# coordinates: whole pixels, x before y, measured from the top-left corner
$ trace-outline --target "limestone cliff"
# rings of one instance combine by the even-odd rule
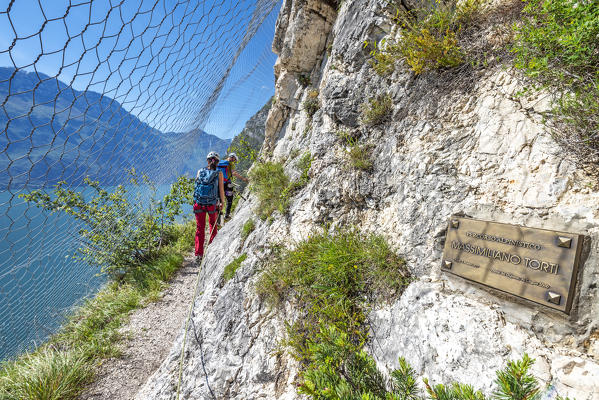
[[[533,372],[546,383],[555,385],[561,395],[579,399],[599,399],[599,306],[597,281],[599,277],[599,194],[592,179],[580,173],[573,161],[567,159],[542,122],[541,112],[548,107],[547,99],[516,97],[521,85],[517,73],[499,65],[479,71],[463,85],[448,84],[446,75],[437,72],[418,77],[400,67],[387,79],[374,74],[363,43],[394,35],[384,1],[345,0],[338,11],[333,3],[321,0],[284,0],[272,48],[280,55],[275,67],[276,95],[267,120],[263,157],[284,161],[289,175],[297,174],[293,156],[309,150],[314,158],[310,171],[311,182],[293,198],[288,218],[278,215],[272,223],[257,221],[257,227],[244,242],[238,233],[245,222],[258,204],[251,194],[209,247],[193,318],[196,330],[190,330],[183,373],[181,399],[211,398],[210,389],[218,399],[298,398],[294,385],[298,365],[276,346],[285,333],[283,321],[293,313],[291,307],[276,314],[256,297],[253,288],[269,243],[301,239],[325,221],[335,226],[357,225],[364,231],[381,233],[405,257],[416,279],[397,302],[372,313],[373,337],[368,349],[383,369],[397,368],[398,355],[406,357],[420,375],[439,382],[460,381],[489,392],[495,371],[509,359],[518,358],[525,352],[537,359]],[[440,262],[447,220],[453,214],[534,227],[575,232],[585,234],[585,262],[578,275],[577,298],[571,316],[480,287],[440,272]],[[183,329],[167,359],[139,393],[137,399],[173,399],[175,395]],[[347,148],[336,134],[342,130],[368,145],[374,166],[370,173],[348,167]],[[373,96],[386,94],[392,96],[392,115],[383,125],[367,126],[362,119],[360,106]],[[248,255],[233,279],[225,283],[221,280],[224,267],[242,252]],[[310,118],[302,104],[317,89],[319,108]]]

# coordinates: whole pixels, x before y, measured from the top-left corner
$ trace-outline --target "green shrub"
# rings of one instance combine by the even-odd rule
[[[398,57],[393,53],[397,51],[394,47],[386,48],[386,41],[382,41],[378,46],[376,41],[372,44],[373,48],[370,52],[372,59],[368,61],[372,67],[378,75],[383,76],[387,76],[391,74],[395,69],[395,63]],[[365,47],[367,47],[371,44],[369,42],[365,42]]]
[[[306,87],[310,86],[311,83],[310,74],[306,73],[300,73],[297,78],[298,80],[298,81],[302,87]]]
[[[369,144],[360,145],[356,144],[350,147],[348,153],[351,166],[357,169],[365,171],[370,171],[373,167],[373,162],[371,156],[373,145]]]
[[[256,163],[250,171],[251,189],[256,195],[259,201],[259,205],[256,213],[261,219],[265,220],[276,210],[283,212],[285,211],[285,205],[281,196],[282,192],[289,185],[290,179],[285,173],[281,163],[270,162]]]
[[[254,220],[251,218],[244,223],[240,235],[243,241],[245,241],[249,235],[253,232],[255,228],[255,224]]]
[[[515,65],[538,83],[541,88],[548,88],[557,95],[553,117],[565,126],[560,127],[562,142],[584,156],[590,152],[597,159],[599,145],[599,45],[599,3],[595,1],[551,0],[528,0],[524,9],[524,22],[516,27],[516,38],[513,50],[516,54]]]
[[[368,99],[366,103],[362,105],[362,120],[364,124],[371,126],[379,125],[386,121],[393,107],[391,95],[387,93],[385,94],[376,96]]]
[[[226,282],[228,281],[235,276],[236,271],[240,266],[243,261],[247,258],[247,253],[246,255],[245,253],[235,259],[224,268],[223,276],[223,280]]]
[[[312,98],[307,98],[303,103],[303,107],[309,117],[312,118],[315,113],[319,110],[320,106],[318,99]]]
[[[312,118],[315,113],[319,110],[320,106],[319,99],[318,101],[318,96],[319,92],[317,90],[313,89],[308,92],[308,95],[306,99],[303,103],[303,107],[307,114],[309,118]]]
[[[301,174],[299,178],[291,182],[289,177],[285,174],[282,163],[277,163],[269,162],[257,164],[252,170],[249,177],[252,181],[252,190],[256,193],[259,200],[259,207],[256,213],[263,221],[271,216],[274,211],[278,211],[285,214],[288,210],[291,198],[297,191],[305,186],[309,180],[309,171],[311,164],[311,156],[308,151],[298,160],[297,165],[300,170]]]
[[[0,399],[7,400],[38,400],[42,399],[53,400],[73,400],[78,399],[86,383],[90,381],[93,375],[93,369],[83,353],[76,350],[65,352],[55,350],[51,348],[45,348],[37,353],[25,356],[18,362],[10,362],[3,364],[0,374]]]
[[[348,147],[347,153],[350,162],[349,164],[354,168],[365,171],[371,170],[373,166],[371,155],[374,146],[370,144],[359,144],[358,138],[352,135],[348,132],[343,130],[336,132],[336,136],[340,139],[342,144]]]
[[[156,200],[156,186],[144,175],[139,176],[133,168],[130,172],[130,183],[134,187],[149,189],[153,195],[145,208],[139,207],[139,198],[132,202],[126,186],[120,185],[110,192],[101,187],[98,181],[85,178],[84,183],[92,192],[91,198],[84,195],[84,189],[79,191],[65,188],[65,182],[59,182],[51,195],[39,189],[19,196],[48,212],[62,212],[70,215],[85,225],[78,233],[84,246],[79,248],[75,257],[93,267],[97,267],[112,280],[136,279],[143,276],[149,261],[155,258],[177,216],[181,214],[181,204],[190,203],[193,190],[193,180],[185,177],[179,178],[171,187],[171,191],[160,201]]]
[[[463,26],[470,23],[483,12],[486,0],[469,0],[463,1],[452,0],[448,1],[436,1],[430,7],[408,11],[404,11],[402,6],[396,6],[395,20],[400,30],[400,38],[395,42],[390,41],[379,43],[373,43],[365,42],[365,46],[372,46],[371,55],[373,59],[371,63],[377,73],[384,76],[392,72],[395,60],[401,59],[417,74],[433,69],[450,68],[458,66],[466,62],[468,58],[467,53],[461,47],[459,42]]]
[[[277,305],[286,300],[290,300],[299,307],[301,318],[289,324],[287,344],[295,357],[304,362],[308,362],[311,356],[309,347],[311,342],[318,340],[319,327],[333,326],[343,331],[351,333],[352,343],[363,343],[369,333],[364,324],[366,310],[371,301],[378,299],[389,299],[398,295],[408,283],[408,275],[404,261],[391,250],[383,238],[371,235],[365,237],[353,229],[334,233],[330,232],[312,235],[308,239],[297,244],[293,250],[281,250],[277,252],[257,282],[256,291],[272,305]]]

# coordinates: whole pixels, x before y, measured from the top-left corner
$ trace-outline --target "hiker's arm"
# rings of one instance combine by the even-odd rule
[[[222,172],[219,172],[219,193],[220,197],[221,205],[224,205],[225,203],[224,185],[224,181]]]
[[[246,182],[246,183],[250,181],[249,180],[237,172],[235,171],[233,171],[232,174],[236,177]]]

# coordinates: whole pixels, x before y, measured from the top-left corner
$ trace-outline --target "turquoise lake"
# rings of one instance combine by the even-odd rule
[[[72,258],[79,246],[77,233],[81,225],[71,217],[63,214],[52,214],[25,203],[15,195],[5,191],[0,193],[0,359],[14,356],[23,351],[32,349],[60,327],[69,311],[86,297],[94,294],[105,282],[105,278],[98,276],[98,270]],[[167,184],[158,189],[160,196],[170,190]],[[191,214],[191,206],[186,206],[184,211]]]

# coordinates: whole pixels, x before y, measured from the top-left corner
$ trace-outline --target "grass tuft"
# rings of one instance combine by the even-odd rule
[[[380,125],[386,121],[393,107],[391,94],[386,93],[386,94],[376,96],[368,99],[367,102],[362,105],[362,121],[365,125],[372,126]]]
[[[7,400],[74,400],[78,398],[86,384],[92,379],[93,373],[92,365],[85,353],[77,349],[67,352],[54,349],[50,347],[46,347],[38,352],[21,357],[18,362],[8,362],[4,363],[0,372],[0,399]]]
[[[303,103],[303,107],[307,114],[309,118],[312,118],[315,113],[320,109],[320,104],[318,98],[319,93],[317,89],[313,89],[308,92],[308,95],[306,99]]]
[[[255,230],[255,221],[251,218],[244,223],[244,224],[241,230],[241,231],[240,235],[242,240],[245,241],[250,234]]]
[[[250,173],[250,178],[252,183],[251,188],[257,195],[259,202],[259,206],[255,213],[263,220],[267,220],[276,210],[283,214],[288,211],[291,198],[297,191],[306,186],[309,180],[309,171],[312,159],[310,153],[306,152],[297,162],[297,168],[300,169],[300,177],[292,182],[285,173],[282,163],[267,162],[256,164]]]
[[[288,186],[290,181],[289,177],[285,173],[282,163],[270,162],[264,162],[260,163],[256,163],[250,171],[251,189],[258,196],[259,205],[255,213],[264,221],[276,211],[285,211],[285,205],[281,196],[282,191]]]
[[[247,258],[247,254],[245,253],[235,259],[224,268],[223,276],[223,280],[226,282],[228,281],[235,276],[236,271],[240,266],[243,261]]]

